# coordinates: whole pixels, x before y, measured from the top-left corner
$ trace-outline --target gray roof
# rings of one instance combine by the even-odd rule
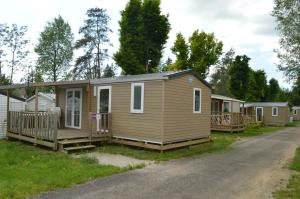
[[[300,109],[300,106],[293,106],[292,109]]]
[[[258,106],[265,107],[286,107],[288,106],[288,102],[248,102],[246,103],[245,103],[244,107],[260,107]]]
[[[156,73],[145,74],[135,75],[128,75],[115,77],[109,78],[103,78],[91,80],[91,84],[108,84],[112,83],[131,82],[143,81],[160,80],[165,80],[176,77],[186,74],[191,74],[193,75],[202,82],[210,88],[210,86],[208,82],[207,82],[198,75],[191,70],[185,70],[183,71],[179,71],[173,72],[175,71],[170,72]]]
[[[213,99],[219,99],[227,101],[233,101],[243,103],[245,102],[234,98],[232,98],[225,96],[214,94],[212,94],[211,97]]]

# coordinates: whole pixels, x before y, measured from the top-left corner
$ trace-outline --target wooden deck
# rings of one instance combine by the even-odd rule
[[[244,115],[241,113],[232,113],[216,112],[211,115],[211,130],[218,131],[224,131],[233,132],[244,131],[246,126],[245,124]]]
[[[99,141],[110,140],[111,135],[110,116],[108,113],[102,114],[100,123],[101,124],[101,131],[94,134],[91,133],[91,130],[84,131],[80,129],[74,129],[68,128],[58,129],[58,116],[52,113],[42,112],[21,112],[9,111],[8,117],[7,132],[7,137],[25,141],[30,142],[36,145],[41,145],[49,147],[55,150],[60,150],[64,149],[64,145],[68,145],[70,149],[71,148],[80,148],[79,146],[73,147],[69,146],[73,144],[78,145],[78,143],[86,144]],[[90,147],[94,145],[86,145],[82,147]]]

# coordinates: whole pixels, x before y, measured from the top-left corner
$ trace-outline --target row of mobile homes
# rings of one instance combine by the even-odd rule
[[[39,101],[36,95],[34,112],[28,112],[8,111],[8,132],[7,136],[51,147],[55,149],[73,150],[81,148],[93,148],[92,142],[106,140],[118,143],[155,149],[163,150],[210,141],[211,121],[211,88],[207,82],[190,70],[185,71],[148,74],[116,77],[93,80],[85,80],[38,83],[34,84],[1,86],[0,90],[10,90],[31,87],[35,88],[37,94],[40,87],[52,87],[56,94],[55,107],[60,110],[60,114],[53,112],[42,112],[38,110]],[[81,146],[73,146],[74,143],[83,145]]]
[[[241,106],[243,110],[243,104],[246,102],[236,99],[225,96],[212,94],[211,97],[211,102],[212,100],[211,107],[212,112],[211,115],[211,126],[212,130],[227,131],[243,131],[245,127],[244,122],[243,115],[241,111]]]
[[[247,115],[253,118],[255,118],[256,123],[261,123],[265,125],[286,125],[289,121],[289,106],[287,102],[251,102],[249,103],[245,103],[244,108],[245,106],[245,112],[244,110],[245,115]]]
[[[0,93],[0,138],[2,138],[6,136],[6,132],[7,116],[7,94],[5,93]],[[25,109],[25,99],[19,97],[13,96],[11,96],[10,99],[9,105],[9,109],[13,111],[24,111]]]
[[[292,110],[291,117],[293,117],[293,120],[296,121],[300,121],[300,107],[299,106],[296,106],[292,107]]]

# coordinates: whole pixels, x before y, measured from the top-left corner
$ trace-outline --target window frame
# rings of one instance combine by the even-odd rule
[[[202,90],[199,88],[193,88],[193,113],[201,114],[202,110]],[[195,96],[196,91],[199,91],[200,92],[199,97],[199,111],[196,111],[195,108],[195,100],[196,94]]]
[[[70,88],[65,90],[65,119],[64,117],[65,121],[65,127],[70,128],[77,129],[81,129],[82,121],[82,109],[83,105],[82,103],[83,101],[82,96],[83,98],[83,93],[82,88]],[[72,92],[74,95],[72,96],[73,98],[75,94],[75,91],[80,91],[80,110],[79,125],[78,127],[74,126],[74,123],[73,119],[74,121],[72,114],[71,115],[72,119],[71,117],[71,125],[67,125],[67,104],[68,106],[67,99],[68,101],[67,96],[68,92]],[[73,108],[72,111],[73,113]]]
[[[298,112],[297,109],[293,109],[293,114],[296,115],[297,115]]]
[[[277,117],[279,115],[278,110],[279,110],[278,107],[272,107],[272,116],[276,116]],[[274,109],[276,109],[276,114],[274,114]]]
[[[144,83],[138,82],[140,83],[131,83],[131,99],[130,112],[133,113],[144,113]],[[134,88],[137,86],[141,86],[141,109],[134,109]]]

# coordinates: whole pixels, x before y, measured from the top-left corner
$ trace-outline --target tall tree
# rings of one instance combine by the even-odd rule
[[[12,26],[8,28],[7,33],[5,37],[6,45],[10,57],[8,61],[8,66],[10,69],[11,74],[10,75],[10,83],[14,82],[13,81],[13,76],[17,70],[21,69],[24,65],[24,60],[27,56],[29,52],[26,48],[29,41],[29,40],[25,39],[25,36],[27,31],[27,27],[25,26],[18,27],[16,24],[12,24]]]
[[[143,2],[140,0],[130,0],[125,9],[121,11],[120,30],[120,47],[118,51],[114,56],[114,59],[118,65],[122,68],[124,74],[133,74],[150,73],[158,70],[159,65],[162,55],[162,51],[167,40],[170,27],[168,16],[162,14],[160,8],[160,0],[144,0]]]
[[[4,52],[4,48],[7,43],[6,38],[8,30],[8,26],[5,24],[0,24],[0,75],[2,75],[2,69],[3,65],[2,65],[4,61],[3,58],[4,58],[6,54]]]
[[[105,78],[111,77],[115,77],[116,73],[115,72],[115,68],[113,64],[109,65],[108,63],[104,69],[103,74],[104,79]]]
[[[276,79],[273,78],[269,80],[269,84],[267,88],[266,97],[266,101],[275,101],[277,100],[280,89],[278,82]]]
[[[231,94],[229,88],[229,68],[231,64],[232,64],[234,60],[235,52],[233,48],[230,49],[230,50],[225,53],[220,62],[216,66],[215,71],[211,76],[211,82],[210,82],[213,88],[213,92],[216,94],[224,95],[227,96],[231,96]]]
[[[280,34],[280,50],[277,50],[277,54],[280,60],[280,64],[278,65],[279,69],[283,71],[288,79],[295,82],[300,75],[300,37],[299,39],[300,31],[300,0],[275,0],[274,3],[275,3],[272,15],[276,18],[277,28]]]
[[[250,58],[245,55],[241,56],[239,55],[235,57],[235,59],[229,69],[229,76],[230,74],[229,82],[229,86],[230,90],[233,95],[234,96],[239,99],[245,99],[246,97],[246,92],[248,88],[249,74],[250,70],[249,63]]]
[[[291,102],[294,105],[300,106],[300,76],[299,76],[292,89]]]
[[[70,66],[70,62],[72,61],[73,53],[73,33],[71,32],[71,28],[69,24],[60,16],[59,16],[49,23],[48,21],[44,31],[40,35],[39,41],[37,46],[35,47],[35,51],[38,55],[38,61],[37,59],[38,68],[42,73],[46,75],[46,79],[50,80],[55,82],[63,77]]]
[[[87,10],[87,18],[84,22],[84,25],[80,28],[79,33],[83,35],[81,39],[77,40],[75,46],[76,49],[83,49],[84,54],[76,59],[74,70],[76,76],[82,77],[86,79],[101,78],[101,67],[103,63],[108,57],[108,46],[112,44],[110,44],[109,35],[112,31],[108,25],[110,18],[105,9],[99,8],[92,8]]]
[[[189,39],[190,47],[190,63],[192,68],[197,72],[205,79],[209,71],[210,66],[216,64],[218,60],[222,53],[223,43],[215,38],[214,34],[212,33],[198,32],[200,31],[196,30]]]
[[[189,68],[189,46],[186,42],[185,39],[181,33],[177,33],[175,42],[174,43],[171,49],[172,53],[176,56],[176,60],[174,64],[177,70],[184,70],[188,68]]]

